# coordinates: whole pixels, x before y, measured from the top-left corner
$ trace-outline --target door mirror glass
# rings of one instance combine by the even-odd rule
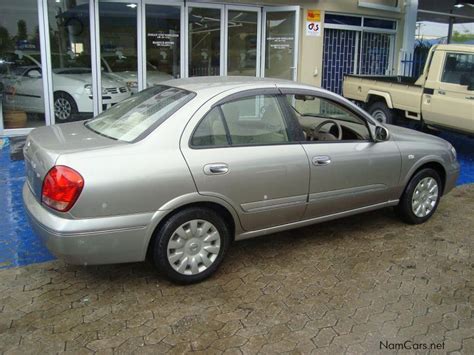
[[[27,77],[34,78],[41,78],[42,76],[40,70],[36,69],[33,69],[29,71],[27,75],[29,76]]]
[[[389,132],[385,127],[381,126],[376,126],[375,131],[375,140],[376,142],[380,142],[387,141],[389,138]]]

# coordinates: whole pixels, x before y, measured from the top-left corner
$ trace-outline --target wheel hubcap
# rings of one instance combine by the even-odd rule
[[[56,99],[55,104],[54,102],[55,116],[60,120],[66,120],[70,117],[72,110],[72,108],[70,102],[64,98],[60,97],[61,98]]]
[[[436,205],[438,200],[438,185],[435,179],[430,177],[426,177],[419,182],[414,191],[412,198],[412,210],[414,214],[418,217],[425,217],[431,213]]]
[[[386,123],[387,119],[386,115],[385,114],[382,110],[375,110],[374,112],[373,110],[372,116],[373,118],[382,123]]]
[[[174,270],[184,275],[194,275],[202,272],[209,268],[215,261],[220,251],[221,241],[220,235],[215,226],[210,222],[203,220],[192,220],[183,224],[175,230],[168,243],[167,250],[168,261]]]

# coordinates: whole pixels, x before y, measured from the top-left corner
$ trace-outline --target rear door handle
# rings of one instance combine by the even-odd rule
[[[317,166],[321,166],[330,164],[331,162],[331,158],[328,156],[316,156],[312,158],[312,161],[313,165]]]
[[[447,93],[443,90],[438,90],[438,92],[440,95],[444,95]]]
[[[223,163],[215,163],[211,164],[208,164],[204,166],[204,173],[207,175],[220,175],[228,173],[229,169],[227,164]]]

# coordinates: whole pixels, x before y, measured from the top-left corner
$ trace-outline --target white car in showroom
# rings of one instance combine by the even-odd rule
[[[92,80],[90,62],[82,58],[86,56],[52,54],[54,107],[56,122],[66,122],[85,114],[91,115],[93,111]],[[20,109],[28,113],[44,113],[43,88],[43,83],[39,53],[25,53],[20,50],[2,55],[1,81],[4,87],[3,105],[5,109]],[[131,92],[127,85],[116,76],[103,71],[102,76],[102,96],[103,110],[131,96]]]
[[[129,88],[134,94],[138,92],[137,63],[137,57],[135,56],[124,55],[119,52],[112,54],[104,54],[102,57],[102,64],[103,70],[116,76],[120,80],[126,83]],[[147,87],[153,86],[165,81],[173,79],[173,76],[167,73],[157,70],[159,69],[148,61],[146,62],[147,68],[146,78],[147,83]]]

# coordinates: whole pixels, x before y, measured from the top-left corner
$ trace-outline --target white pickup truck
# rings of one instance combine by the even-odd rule
[[[419,121],[423,125],[432,126],[474,135],[474,45],[453,45],[434,45],[429,54],[422,74],[418,79],[414,78],[398,76],[390,77],[379,76],[345,75],[343,86],[343,96],[351,100],[361,103],[373,117],[382,122],[391,123],[396,116]]]

